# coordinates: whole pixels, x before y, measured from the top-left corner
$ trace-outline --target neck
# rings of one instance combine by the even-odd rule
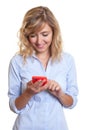
[[[38,54],[40,53],[36,54],[36,55],[45,68],[46,69],[50,56],[50,53],[48,52],[44,52],[46,53],[42,53]]]
[[[47,59],[45,58],[50,57],[50,52],[48,50],[47,52],[37,53],[36,52],[36,56],[40,59]]]

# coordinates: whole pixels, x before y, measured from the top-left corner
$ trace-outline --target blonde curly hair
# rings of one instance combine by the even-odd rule
[[[29,38],[29,34],[33,33],[37,31],[37,32],[41,29],[44,24],[45,23],[46,23],[52,28],[53,34],[52,42],[50,50],[51,52],[52,61],[55,61],[55,59],[60,59],[62,50],[62,41],[60,29],[58,22],[53,14],[48,7],[38,6],[39,7],[35,7],[27,11],[25,15],[23,20],[22,25],[19,31],[19,45],[20,51],[19,49],[19,54],[23,56],[24,60],[27,59],[25,58],[32,55],[34,50],[30,43],[29,44],[28,36]]]

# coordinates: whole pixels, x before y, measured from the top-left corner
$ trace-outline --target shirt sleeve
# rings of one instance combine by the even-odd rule
[[[77,76],[75,64],[74,60],[75,59],[71,56],[68,57],[67,68],[67,73],[66,82],[67,80],[66,92],[65,93],[71,96],[72,96],[73,100],[73,104],[68,108],[72,108],[76,106],[77,101],[78,89],[77,80]]]
[[[21,84],[20,69],[17,63],[16,58],[13,58],[10,62],[9,66],[8,79],[8,87],[9,87],[8,91],[9,101],[9,105],[11,110],[16,113],[20,113],[23,109],[22,110],[18,110],[15,105],[15,100],[21,93],[21,88],[20,90]]]

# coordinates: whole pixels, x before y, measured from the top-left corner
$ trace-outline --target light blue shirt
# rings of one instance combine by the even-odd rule
[[[9,103],[11,110],[18,114],[18,115],[13,127],[13,130],[68,130],[66,122],[64,115],[63,108],[67,108],[66,107],[61,104],[57,98],[52,95],[47,91],[44,91],[37,94],[32,97],[30,101],[26,104],[26,107],[20,110],[17,109],[15,105],[15,100],[26,88],[26,83],[31,80],[32,76],[35,75],[43,76],[47,76],[48,79],[50,79],[54,80],[59,83],[62,88],[64,92],[72,96],[73,98],[73,102],[72,106],[68,107],[68,108],[72,108],[76,105],[77,101],[78,89],[77,85],[76,72],[75,65],[73,57],[69,54],[65,53],[62,53],[62,57],[61,61],[57,61],[57,60],[52,64],[50,59],[47,66],[47,67],[46,71],[43,66],[36,56],[34,56],[28,57],[25,64],[24,65],[22,56],[18,55],[15,56],[11,59],[9,67],[9,89],[8,93],[9,99]]]

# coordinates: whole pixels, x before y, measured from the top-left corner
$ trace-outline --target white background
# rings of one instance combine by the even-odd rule
[[[84,0],[51,0],[53,1],[45,0],[3,0],[0,4],[0,130],[12,130],[12,127],[16,117],[16,116],[17,115],[10,111],[9,106],[7,93],[8,89],[8,68],[9,62],[12,57],[18,49],[17,42],[18,41],[17,36],[18,29],[20,28],[23,17],[26,12],[26,11],[35,6],[42,5],[47,6],[52,10],[59,22],[61,29],[63,40],[63,44],[64,50],[68,52],[73,55],[75,60],[77,72],[78,85],[79,89],[78,103],[76,107],[74,109],[68,110],[66,108],[65,113],[66,117],[69,128],[69,130],[84,130],[85,128],[85,123],[83,118],[85,115],[85,95],[84,97],[85,89],[85,57],[84,59],[85,53],[84,49],[85,39],[85,7]],[[57,116],[57,112],[56,115],[54,116]]]

